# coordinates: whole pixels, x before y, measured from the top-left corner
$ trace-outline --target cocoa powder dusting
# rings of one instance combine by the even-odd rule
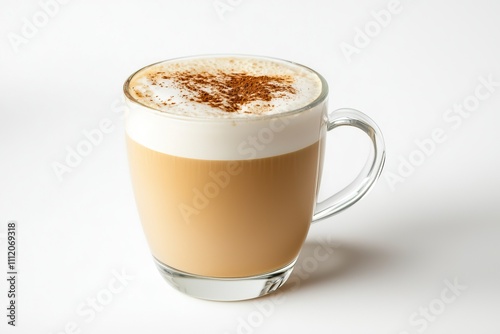
[[[275,98],[281,98],[296,92],[295,88],[292,86],[293,78],[285,75],[277,76],[271,76],[265,75],[259,76],[251,75],[247,73],[227,73],[220,71],[213,73],[196,73],[185,71],[181,71],[167,74],[158,72],[150,77],[153,84],[157,84],[157,80],[162,79],[167,80],[171,80],[175,86],[185,92],[184,97],[191,101],[206,104],[214,108],[220,109],[226,112],[235,112],[241,109],[243,105],[256,101],[263,101],[268,102]]]

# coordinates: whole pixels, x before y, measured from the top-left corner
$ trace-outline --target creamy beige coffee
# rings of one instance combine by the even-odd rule
[[[311,219],[316,187],[318,152],[318,143],[295,152],[268,158],[234,161],[218,161],[191,159],[172,156],[149,149],[128,138],[128,146],[133,182],[141,219],[152,253],[160,261],[179,270],[204,276],[227,277],[242,277],[274,271],[292,262],[298,254],[307,234]]]
[[[325,130],[325,115],[324,104],[313,104],[322,95],[322,84],[317,75],[303,67],[285,62],[253,57],[199,57],[155,64],[139,71],[128,80],[125,87],[130,107],[126,122],[126,133],[131,175],[139,213],[148,242],[155,258],[169,267],[192,274],[214,277],[243,277],[259,275],[283,268],[295,260],[306,237],[313,213],[318,181],[318,171]],[[296,111],[307,105],[307,110]]]

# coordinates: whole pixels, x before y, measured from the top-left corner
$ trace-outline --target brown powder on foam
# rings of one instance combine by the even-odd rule
[[[269,102],[274,98],[281,98],[285,97],[289,94],[294,94],[296,91],[292,85],[293,81],[292,77],[287,75],[275,76],[264,75],[260,76],[251,75],[247,73],[227,73],[220,71],[213,73],[194,73],[186,71],[181,71],[169,74],[158,72],[150,77],[153,85],[160,84],[157,82],[160,78],[166,80],[171,80],[175,86],[182,91],[183,97],[193,102],[201,103],[228,112],[235,112],[241,110],[242,105],[257,101],[262,101]]]

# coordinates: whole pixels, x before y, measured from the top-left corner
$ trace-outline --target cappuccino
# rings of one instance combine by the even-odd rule
[[[284,267],[294,262],[307,235],[315,204],[321,156],[326,130],[325,92],[324,84],[314,71],[292,63],[264,58],[243,57],[201,57],[167,61],[149,66],[136,72],[124,85],[130,106],[126,122],[127,147],[135,196],[144,231],[153,255],[159,262],[179,271],[200,276],[224,278],[248,277],[268,273]]]
[[[321,75],[303,65],[272,58],[236,55],[232,56],[201,56],[169,60],[144,67],[129,77],[123,86],[129,107],[126,114],[126,138],[131,176],[136,201],[143,228],[157,267],[163,278],[179,291],[203,299],[226,301],[255,298],[272,292],[282,286],[291,273],[312,222],[322,220],[350,207],[368,193],[381,172],[386,158],[383,138],[376,124],[360,111],[344,108],[329,114],[327,110],[328,85]],[[323,162],[326,133],[342,126],[349,126],[363,131],[372,143],[369,158],[360,173],[347,187],[316,203]]]

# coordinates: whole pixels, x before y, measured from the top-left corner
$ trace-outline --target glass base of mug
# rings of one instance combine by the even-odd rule
[[[200,276],[180,271],[166,265],[154,258],[157,267],[164,278],[168,283],[178,290],[190,296],[202,299],[217,301],[236,301],[256,298],[270,293],[275,291],[284,284],[292,272],[295,261],[283,268],[276,271],[256,276],[252,276],[239,278],[221,278]]]

